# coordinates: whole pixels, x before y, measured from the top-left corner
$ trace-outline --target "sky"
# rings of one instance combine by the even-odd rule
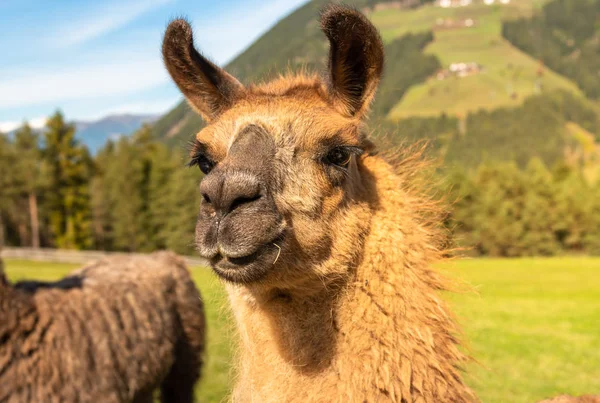
[[[161,114],[175,106],[182,98],[163,66],[160,51],[162,36],[169,19],[184,16],[193,24],[196,47],[218,64],[224,65],[242,51],[281,18],[303,4],[306,0],[16,0],[0,0],[0,131],[11,131],[27,119],[34,127],[43,125],[46,117],[60,109],[69,120],[94,120],[110,114],[130,113],[141,114]]]

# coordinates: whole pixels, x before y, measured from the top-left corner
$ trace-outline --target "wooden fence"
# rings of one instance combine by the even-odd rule
[[[0,250],[0,257],[7,259],[16,259],[36,261],[66,263],[83,264],[109,256],[139,256],[143,254],[113,252],[95,251],[82,251],[42,248],[37,249],[31,248],[25,248],[5,247]],[[182,256],[189,266],[208,266],[208,262],[204,259],[199,257]]]

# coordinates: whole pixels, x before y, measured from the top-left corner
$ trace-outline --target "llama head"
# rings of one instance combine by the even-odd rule
[[[360,256],[361,242],[369,224],[369,173],[362,161],[372,148],[362,129],[362,121],[376,90],[383,69],[383,46],[378,32],[366,18],[354,9],[330,5],[321,15],[321,26],[330,44],[328,73],[326,79],[304,76],[282,77],[266,84],[245,87],[236,79],[198,53],[194,47],[191,27],[185,20],[174,20],[166,30],[163,46],[163,55],[167,69],[191,106],[204,117],[208,125],[198,133],[191,154],[191,165],[197,165],[205,175],[200,185],[202,196],[196,231],[196,242],[199,253],[209,259],[217,274],[228,281],[278,289],[307,286],[309,281],[323,283],[343,277]]]

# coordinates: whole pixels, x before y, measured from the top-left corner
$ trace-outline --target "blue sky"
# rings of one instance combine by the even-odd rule
[[[161,37],[169,19],[180,16],[186,16],[194,25],[196,46],[214,61],[224,64],[245,48],[283,16],[291,12],[307,0],[95,0],[0,0],[0,131],[9,131],[25,119],[39,126],[49,114],[60,108],[70,120],[91,120],[113,113],[164,113],[182,99],[163,67],[160,52]]]

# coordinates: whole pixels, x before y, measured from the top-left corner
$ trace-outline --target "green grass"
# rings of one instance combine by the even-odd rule
[[[412,87],[389,113],[389,118],[396,119],[411,116],[438,115],[442,112],[453,115],[464,115],[468,112],[480,109],[494,109],[499,107],[520,105],[525,98],[535,93],[535,85],[539,63],[513,46],[501,36],[502,20],[529,15],[545,1],[541,0],[519,0],[503,6],[488,6],[481,4],[475,4],[468,7],[451,8],[445,9],[433,6],[427,6],[414,10],[386,10],[373,13],[370,17],[381,31],[384,40],[388,41],[410,32],[422,32],[432,29],[440,18],[458,21],[470,18],[476,22],[474,27],[434,31],[435,40],[426,48],[426,53],[437,55],[445,69],[453,62],[475,62],[483,66],[483,71],[479,74],[463,78],[449,78],[441,81],[432,77],[424,83]],[[563,89],[580,94],[575,84],[564,77],[545,68],[542,83],[543,90]],[[517,95],[515,99],[511,96],[513,92]]]
[[[443,268],[451,275],[468,281],[477,291],[463,294],[454,294],[447,296],[464,328],[470,354],[478,361],[469,366],[468,380],[475,389],[483,402],[530,402],[563,393],[576,395],[600,391],[600,258],[572,257],[544,259],[479,259],[458,261]],[[227,394],[230,379],[233,332],[231,318],[222,286],[209,270],[195,267],[191,272],[205,299],[208,319],[208,356],[203,379],[198,388],[198,393],[203,402],[219,402]],[[6,271],[13,280],[26,278],[55,279],[74,269],[74,265],[38,263],[8,260]]]
[[[530,402],[562,393],[576,395],[600,391],[600,258],[583,258],[521,259],[513,260],[491,259],[464,260],[457,263],[453,271],[459,277],[469,281],[478,290],[479,294],[452,295],[451,299],[456,313],[463,324],[472,355],[480,363],[469,368],[469,379],[483,402]]]

